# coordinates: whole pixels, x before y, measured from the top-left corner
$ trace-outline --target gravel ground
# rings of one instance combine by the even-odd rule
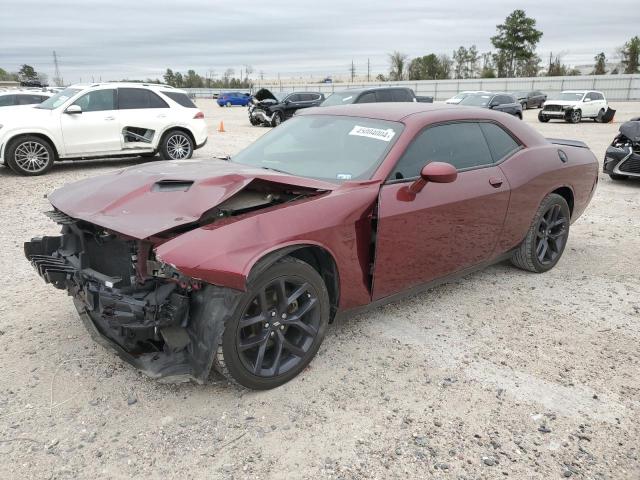
[[[544,275],[530,274],[502,264],[331,327],[321,350],[306,372],[281,388],[265,392],[242,391],[220,380],[211,385],[166,385],[146,378],[90,339],[76,316],[69,298],[43,283],[22,256],[22,241],[41,233],[57,234],[57,227],[40,213],[49,207],[44,195],[68,182],[133,164],[129,159],[58,164],[48,176],[23,179],[0,167],[0,203],[3,214],[0,244],[0,478],[202,478],[267,479],[366,478],[535,479],[566,478],[622,480],[640,478],[640,327],[640,282],[637,256],[640,243],[640,181],[616,183],[603,176],[591,206],[572,228],[568,248],[557,267]],[[199,103],[211,123],[210,143],[196,154],[199,158],[234,152],[269,129],[249,126],[244,108],[219,109],[211,100]],[[585,140],[599,159],[620,124],[536,122],[537,110],[529,110],[524,119],[547,136]],[[638,114],[639,103],[616,104],[616,123]],[[224,120],[226,133],[216,132],[219,120]]]

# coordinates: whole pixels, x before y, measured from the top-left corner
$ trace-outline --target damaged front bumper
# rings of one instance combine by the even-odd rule
[[[149,259],[151,245],[144,242],[122,238],[92,225],[76,221],[59,212],[49,212],[52,218],[62,224],[62,236],[35,238],[24,244],[25,255],[42,278],[57,288],[66,290],[72,297],[80,317],[94,339],[99,343],[114,349],[119,356],[151,377],[173,382],[192,380],[202,384],[208,377],[213,359],[222,331],[222,324],[211,317],[216,305],[210,305],[210,289],[217,288],[185,277],[171,268]]]
[[[250,105],[248,112],[250,120],[252,124],[265,124],[270,125],[273,119],[273,114],[269,114],[264,110],[255,105]]]

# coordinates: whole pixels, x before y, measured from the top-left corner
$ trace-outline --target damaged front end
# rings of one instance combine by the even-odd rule
[[[248,112],[250,123],[255,126],[260,125],[271,125],[274,115],[272,108],[280,102],[275,95],[267,89],[260,89],[253,97],[248,106]]]
[[[211,289],[218,288],[184,276],[171,267],[154,260],[150,242],[131,239],[105,230],[89,223],[74,219],[58,211],[48,212],[50,217],[62,226],[61,235],[35,238],[24,244],[25,255],[43,279],[57,288],[66,290],[71,296],[83,322],[95,340],[104,345],[114,348],[121,357],[150,376],[176,382],[192,379],[201,383],[205,381],[211,368],[212,352],[222,330],[219,322],[212,322]],[[233,290],[224,289],[229,296]]]

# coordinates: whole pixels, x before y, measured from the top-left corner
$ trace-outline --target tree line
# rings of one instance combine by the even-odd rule
[[[496,34],[491,37],[491,43],[495,50],[481,53],[474,44],[470,47],[461,46],[450,55],[433,53],[411,59],[406,54],[396,51],[388,54],[390,67],[388,75],[381,74],[376,77],[378,81],[422,80],[444,79],[534,77],[543,74],[549,76],[580,75],[581,72],[562,63],[561,56],[551,54],[546,65],[536,52],[536,47],[544,33],[536,28],[536,20],[527,16],[524,10],[516,9],[506,17],[504,23],[496,26]],[[635,36],[618,49],[622,69],[615,68],[610,72],[606,70],[607,60],[604,52],[598,53],[594,58],[595,63],[591,74],[595,75],[640,72],[640,37]]]

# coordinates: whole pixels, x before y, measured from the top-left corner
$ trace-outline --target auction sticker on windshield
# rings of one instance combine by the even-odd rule
[[[354,136],[359,136],[377,139],[387,142],[391,141],[395,135],[395,131],[392,129],[382,129],[360,126],[356,125],[348,134]]]

